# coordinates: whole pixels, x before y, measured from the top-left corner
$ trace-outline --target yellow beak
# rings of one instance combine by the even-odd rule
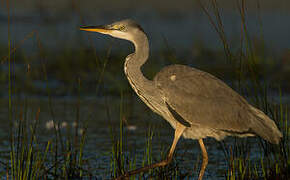
[[[108,33],[113,30],[108,29],[104,26],[82,26],[81,25],[80,30],[92,32],[107,33]]]

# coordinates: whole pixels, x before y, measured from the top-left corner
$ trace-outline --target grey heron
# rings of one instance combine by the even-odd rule
[[[236,136],[240,137],[253,136],[257,135],[274,144],[278,144],[282,136],[273,120],[261,111],[248,103],[244,98],[223,82],[214,76],[208,73],[188,66],[175,64],[165,67],[157,73],[153,80],[146,79],[141,70],[142,65],[147,61],[149,54],[149,43],[145,32],[135,21],[128,19],[107,25],[95,26],[81,26],[80,30],[102,33],[118,38],[127,40],[133,43],[136,51],[126,57],[124,65],[124,71],[130,84],[136,93],[150,109],[161,116],[170,123],[175,130],[174,138],[170,149],[166,159],[160,162],[156,163],[134,170],[128,172],[118,178],[121,179],[142,172],[146,171],[152,168],[164,166],[170,163],[172,159],[176,145],[182,134],[183,138],[197,139],[201,148],[203,161],[200,170],[198,179],[202,180],[208,161],[208,155],[202,139],[208,137],[212,137],[217,140],[221,140],[227,136]]]

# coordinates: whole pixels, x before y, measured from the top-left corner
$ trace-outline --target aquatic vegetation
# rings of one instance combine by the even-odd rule
[[[107,51],[97,52],[93,46],[82,46],[76,49],[64,47],[57,51],[48,49],[42,45],[41,38],[34,32],[23,38],[27,41],[32,39],[38,51],[30,54],[21,49],[21,43],[12,44],[10,39],[8,45],[0,45],[0,80],[1,114],[7,123],[6,129],[3,146],[8,148],[0,150],[0,178],[15,179],[53,179],[112,178],[131,169],[155,162],[165,158],[168,150],[168,145],[158,130],[167,126],[158,127],[153,122],[142,127],[131,123],[140,119],[133,117],[134,121],[130,121],[130,108],[134,108],[134,103],[128,103],[132,92],[123,74],[122,65],[126,52],[111,52],[110,47]],[[263,44],[263,40],[249,35],[247,29],[245,1],[241,0],[238,7],[241,18],[241,36],[236,36],[240,43],[232,44],[223,30],[223,24],[218,4],[210,4],[211,9],[204,8],[205,11],[214,10],[209,18],[214,19],[209,21],[217,31],[223,44],[222,50],[210,49],[201,42],[198,46],[193,47],[190,55],[180,58],[178,54],[164,42],[165,49],[153,53],[153,63],[145,65],[144,72],[150,79],[163,66],[169,63],[186,63],[212,73],[224,80],[249,99],[251,103],[260,108],[276,121],[283,134],[283,139],[279,146],[273,146],[260,139],[226,139],[217,151],[223,151],[226,164],[217,176],[222,179],[286,179],[290,177],[289,142],[289,106],[282,100],[283,92],[289,90],[290,71],[288,51],[279,57],[281,61],[276,59]],[[96,142],[87,140],[95,133],[90,132],[85,117],[95,116],[93,120],[97,122],[100,115],[95,109],[101,108],[93,104],[91,109],[84,113],[80,110],[88,98],[102,97],[113,96],[120,97],[119,110],[120,114],[115,116],[116,110],[105,119],[109,121],[107,128],[111,136],[110,149],[99,156],[91,156],[86,147]],[[178,144],[177,154],[169,166],[152,170],[148,173],[141,174],[138,178],[183,179],[196,177],[201,157],[194,157],[200,152],[189,152],[189,156],[183,155],[192,150],[192,145],[183,140]],[[53,101],[57,98],[64,98],[67,96],[77,98],[73,102],[72,121],[63,120],[68,109],[64,109],[62,114],[55,112],[55,105]],[[132,134],[141,131],[145,126],[146,128],[138,141],[140,149],[136,149],[136,144],[129,144],[127,140],[133,138]],[[47,97],[46,105],[37,105],[30,103],[33,96],[39,98]],[[111,116],[119,118],[118,125],[109,120]],[[104,161],[105,166],[95,167],[96,161]],[[114,107],[113,103],[100,105],[108,109]],[[278,100],[273,98],[272,92],[276,92]],[[43,132],[49,133],[46,137],[41,136]],[[142,116],[146,113],[138,111]],[[188,157],[192,158],[188,165]],[[208,172],[208,176],[215,176]],[[102,147],[95,146],[90,149]],[[48,109],[49,113],[44,113]]]
[[[289,129],[288,125],[289,121],[288,111],[288,107],[283,105],[281,101],[273,104],[269,98],[268,90],[271,84],[262,83],[261,79],[265,76],[265,72],[261,71],[259,67],[263,58],[259,58],[260,56],[256,54],[261,52],[256,50],[255,45],[248,33],[246,17],[246,3],[244,0],[238,1],[238,8],[241,18],[241,42],[242,42],[238,52],[236,53],[232,50],[231,46],[227,40],[220,14],[221,13],[217,3],[215,0],[210,2],[214,12],[212,17],[210,14],[208,9],[201,3],[202,8],[219,35],[224,46],[224,50],[228,61],[236,71],[235,70],[236,75],[232,76],[239,82],[238,85],[233,87],[237,88],[243,94],[251,97],[251,102],[268,114],[279,126],[280,129],[283,133],[283,138],[281,142],[278,146],[272,145],[265,141],[260,139],[259,143],[260,147],[260,163],[255,162],[253,163],[249,157],[251,147],[246,140],[229,146],[222,144],[228,164],[227,179],[258,179],[262,177],[266,179],[286,179],[290,177],[289,170]],[[258,1],[257,6],[258,13],[260,6]],[[250,85],[245,81],[250,81],[252,85]],[[217,22],[216,22],[212,19],[215,18]],[[266,51],[262,51],[262,57],[264,52]],[[227,151],[228,148],[232,151]]]

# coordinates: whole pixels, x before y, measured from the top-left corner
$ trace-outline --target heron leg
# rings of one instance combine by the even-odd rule
[[[133,175],[148,171],[148,170],[153,168],[160,167],[164,166],[170,163],[172,160],[175,148],[179,139],[184,131],[186,127],[181,124],[177,122],[175,132],[174,139],[169,152],[166,159],[162,161],[157,163],[151,164],[147,166],[130,171],[123,175],[116,178],[115,180],[120,180]]]
[[[202,180],[206,167],[208,163],[208,155],[204,144],[202,139],[199,139],[198,142],[199,142],[202,153],[203,160],[202,163],[200,171],[198,180]]]
[[[177,123],[175,131],[174,139],[169,152],[167,156],[167,159],[164,161],[168,161],[167,164],[164,165],[166,165],[170,163],[173,157],[174,152],[178,141],[183,133],[186,127],[182,125],[179,123]]]

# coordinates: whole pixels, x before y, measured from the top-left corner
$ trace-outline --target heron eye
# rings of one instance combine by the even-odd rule
[[[125,26],[120,26],[119,29],[120,31],[124,31],[125,30]]]

